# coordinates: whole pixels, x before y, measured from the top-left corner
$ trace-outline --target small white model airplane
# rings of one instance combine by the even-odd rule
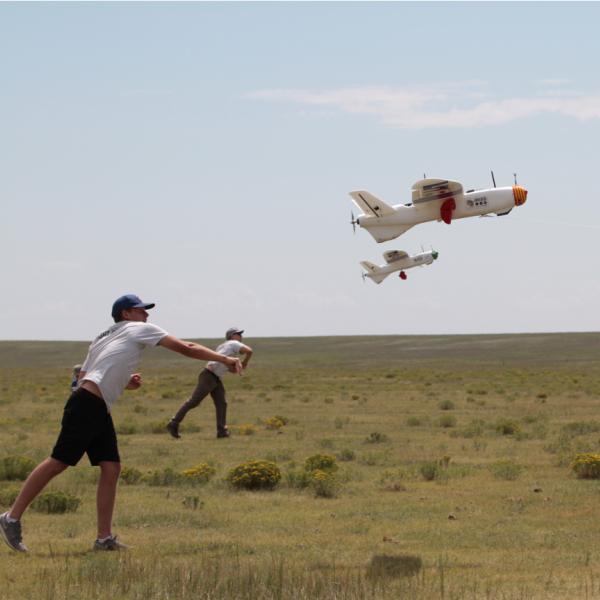
[[[361,261],[361,266],[367,271],[362,274],[363,279],[368,278],[378,284],[382,282],[388,275],[396,271],[400,271],[399,277],[403,280],[408,279],[405,270],[414,267],[428,265],[438,258],[439,253],[434,250],[410,256],[405,251],[391,250],[382,254],[387,264],[378,266],[368,261]]]
[[[368,231],[378,243],[396,238],[415,225],[436,220],[450,224],[453,219],[487,215],[491,213],[501,216],[508,214],[515,206],[520,206],[525,203],[528,191],[517,184],[515,175],[515,186],[504,187],[495,188],[463,192],[463,186],[458,182],[439,179],[424,179],[414,184],[412,190],[412,203],[390,206],[367,191],[354,191],[349,193],[353,201],[364,213],[355,219],[353,213],[351,222],[353,226],[358,225]]]

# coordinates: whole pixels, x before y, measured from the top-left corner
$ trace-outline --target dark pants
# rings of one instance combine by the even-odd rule
[[[203,369],[198,378],[198,383],[190,398],[185,402],[181,406],[173,418],[172,421],[178,424],[184,419],[188,411],[198,406],[203,399],[210,393],[214,403],[216,411],[216,417],[217,433],[224,433],[227,429],[226,422],[227,404],[224,386],[220,378],[207,369]]]

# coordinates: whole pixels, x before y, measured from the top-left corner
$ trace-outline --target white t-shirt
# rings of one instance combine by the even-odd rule
[[[217,353],[230,357],[234,357],[240,354],[240,349],[245,345],[236,340],[229,340],[219,345],[216,349]],[[226,365],[220,362],[211,361],[207,363],[206,368],[220,378],[229,371]]]
[[[81,370],[85,372],[83,379],[93,382],[98,386],[107,405],[109,411],[126,387],[140,360],[141,352],[145,346],[155,346],[167,335],[166,331],[155,325],[147,323],[132,321],[121,321],[113,325],[108,329],[100,334],[90,345],[86,359]]]

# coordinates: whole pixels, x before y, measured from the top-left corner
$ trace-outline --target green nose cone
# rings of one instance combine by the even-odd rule
[[[435,261],[438,258],[439,254],[437,251],[432,251],[432,256]]]

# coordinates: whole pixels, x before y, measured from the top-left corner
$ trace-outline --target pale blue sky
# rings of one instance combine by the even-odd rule
[[[119,294],[133,292],[157,304],[151,320],[181,337],[217,337],[233,324],[245,327],[249,336],[466,333],[599,330],[600,196],[596,183],[600,133],[600,78],[598,74],[600,3],[253,3],[0,3],[0,193],[2,212],[0,223],[0,339],[90,339],[110,321],[110,305]],[[424,175],[461,181],[466,189],[489,186],[493,167],[498,185],[511,185],[514,171],[529,192],[528,203],[504,218],[425,224],[386,244],[376,244],[366,231],[351,232],[349,190],[365,188],[391,204],[410,201],[410,186]],[[361,281],[359,260],[381,263],[384,250],[419,251],[421,245],[439,250],[440,258],[431,267],[409,270],[407,282],[391,276],[379,286]]]

